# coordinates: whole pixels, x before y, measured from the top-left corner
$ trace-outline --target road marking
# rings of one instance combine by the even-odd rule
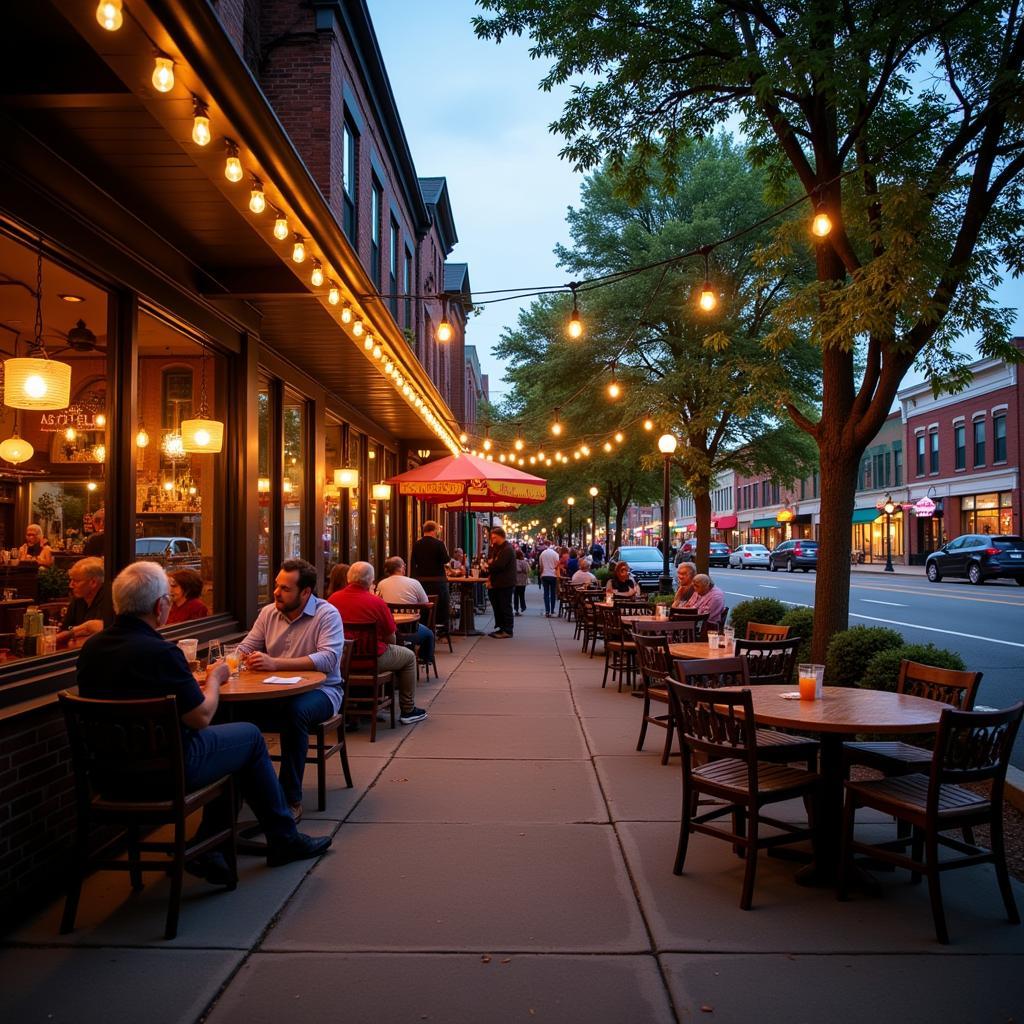
[[[762,589],[771,589],[776,590],[780,588],[778,586],[768,585],[757,585]]]
[[[850,617],[866,619],[873,622],[877,622],[948,635],[971,639],[975,639],[986,642],[1019,648],[1024,648],[1024,643],[1015,642],[998,639],[988,636],[982,636],[910,623],[891,620],[879,619],[873,616],[850,613]]]
[[[906,605],[898,603],[861,598],[862,602],[895,607],[907,607]]]

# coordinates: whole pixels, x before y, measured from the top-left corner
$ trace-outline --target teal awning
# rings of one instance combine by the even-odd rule
[[[760,529],[767,528],[774,528],[780,525],[775,517],[767,517],[753,520],[751,527]]]
[[[852,518],[852,524],[865,524],[874,522],[877,518],[883,514],[876,507],[855,509]]]

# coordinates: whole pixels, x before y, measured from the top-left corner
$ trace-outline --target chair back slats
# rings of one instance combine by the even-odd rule
[[[948,669],[929,666],[904,659],[901,663],[897,686],[897,692],[945,703],[961,711],[972,710],[983,673]]]
[[[597,621],[601,628],[604,640],[614,642],[620,642],[622,638],[622,626],[615,608],[605,607],[600,604],[595,604],[594,609],[597,614]]]
[[[659,685],[669,676],[671,669],[668,637],[664,634],[635,633],[635,639],[640,669],[648,685]]]
[[[752,621],[747,623],[745,639],[757,641],[783,640],[788,638],[790,627],[778,625],[757,623]]]
[[[718,691],[711,697],[706,688],[685,685],[674,680],[668,680],[670,698],[682,743],[689,748],[710,754],[717,758],[725,757],[743,760],[756,770],[756,734],[750,690]]]
[[[941,785],[989,781],[1001,788],[1005,777],[1009,760],[1024,710],[1024,701],[1019,701],[1005,710],[990,712],[960,711],[946,708],[942,713],[933,756],[929,802],[938,801]]]
[[[791,639],[757,641],[753,640],[737,640],[735,646],[736,656],[747,658],[749,665],[750,684],[762,685],[767,684],[787,684],[791,682],[800,642],[798,638]]]
[[[616,599],[613,603],[612,611],[620,618],[625,615],[630,616],[648,616],[653,617],[654,613],[653,607],[647,601]]]
[[[346,638],[351,640],[353,644],[350,665],[350,674],[359,675],[376,675],[377,669],[377,631],[375,623],[360,623],[346,622],[344,626]]]
[[[704,638],[708,617],[707,613],[697,613],[695,609],[689,608],[671,608],[669,615],[671,621],[676,621],[693,622],[695,629],[695,640],[699,642]]]
[[[689,660],[685,659],[674,659],[673,666],[675,677],[683,685],[709,689],[748,687],[750,685],[749,662],[745,657]]]
[[[630,628],[635,638],[642,634],[649,635],[655,634],[666,637],[669,643],[690,643],[696,641],[696,625],[691,621],[676,621],[650,618],[636,621],[630,624]]]

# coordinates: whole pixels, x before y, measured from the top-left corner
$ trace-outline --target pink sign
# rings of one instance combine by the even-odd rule
[[[936,508],[935,501],[926,496],[917,501],[914,505],[914,511],[917,516],[925,518],[933,516]]]

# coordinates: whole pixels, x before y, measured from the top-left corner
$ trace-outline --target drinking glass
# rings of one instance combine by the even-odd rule
[[[824,665],[801,663],[798,667],[798,674],[800,699],[811,701],[822,698],[822,692]]]
[[[719,632],[708,630],[707,635],[709,648],[713,650],[718,648],[719,640]]]
[[[236,679],[239,673],[240,661],[237,644],[226,644],[223,649],[225,660],[229,668],[231,677]]]
[[[59,627],[56,625],[43,625],[43,639],[44,637],[43,647],[44,653],[55,653],[57,644],[57,636]]]
[[[219,640],[210,641],[208,646],[207,657],[208,666],[213,664],[223,658],[223,644]]]
[[[730,650],[734,650],[735,630],[733,626],[726,626],[724,629],[724,647]]]
[[[182,652],[189,667],[190,671],[195,672],[198,668],[198,644],[199,642],[197,638],[188,638],[178,641],[177,645]]]

